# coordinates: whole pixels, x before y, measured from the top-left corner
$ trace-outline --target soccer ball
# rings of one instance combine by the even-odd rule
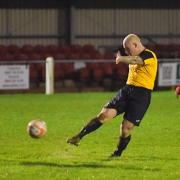
[[[175,92],[176,98],[177,96],[177,99],[180,94],[180,86],[177,86]]]
[[[41,120],[33,120],[29,122],[27,127],[27,131],[29,135],[33,138],[39,138],[43,137],[46,133],[47,131],[47,127],[45,122]]]

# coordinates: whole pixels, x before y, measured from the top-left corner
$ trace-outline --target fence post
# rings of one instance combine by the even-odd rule
[[[54,61],[53,57],[47,57],[46,60],[46,86],[45,84],[46,88],[46,93],[47,95],[54,94]]]

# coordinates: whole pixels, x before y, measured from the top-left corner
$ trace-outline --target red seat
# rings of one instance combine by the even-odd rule
[[[44,52],[46,53],[42,53],[41,56],[43,60],[44,58],[44,60],[48,57],[54,57],[54,55],[50,53]]]
[[[16,54],[19,53],[20,49],[17,45],[11,44],[12,45],[8,45],[7,48],[8,53],[12,54]]]
[[[34,53],[40,54],[43,54],[45,51],[45,47],[42,45],[35,45],[34,47],[34,51],[33,49]]]
[[[6,54],[8,50],[6,46],[2,45],[0,45],[0,54]]]
[[[104,59],[103,55],[99,52],[98,51],[95,51],[90,53],[89,52],[91,59],[97,60],[95,59]]]
[[[83,68],[79,70],[79,76],[80,80],[85,81],[87,81],[90,77],[90,73],[88,69],[87,68]]]
[[[91,59],[91,55],[87,53],[83,52],[79,54],[79,59],[88,60],[86,59]]]
[[[62,46],[58,46],[58,52],[60,53],[64,53],[62,54],[68,55],[71,51],[70,47],[65,45],[60,45]]]
[[[70,47],[71,51],[70,49],[71,53],[73,53],[77,54],[78,52],[78,54],[82,52],[82,46],[81,45],[73,44],[74,45],[70,45]]]
[[[29,56],[26,54],[20,53],[22,54],[18,54],[16,57],[16,60],[25,61],[26,61],[30,60]]]
[[[83,44],[82,51],[87,53],[92,52],[96,51],[95,50],[95,47],[93,45],[89,44],[85,44],[84,46]]]
[[[102,63],[101,68],[103,71],[104,76],[111,76],[113,74],[113,70],[112,63]]]
[[[38,70],[36,64],[30,64],[30,81],[34,81],[32,82],[37,81],[38,77]]]
[[[43,60],[43,58],[41,54],[35,53],[33,53],[29,55],[29,58],[32,60]]]
[[[65,63],[61,65],[63,66],[62,67],[65,74],[65,78],[73,78],[74,72],[75,72],[74,68],[74,64],[72,63]]]
[[[5,61],[14,61],[15,59],[15,55],[8,53],[5,55]]]
[[[39,64],[35,64],[35,69],[37,70],[38,76],[38,77],[42,79],[42,77],[46,76],[45,75],[44,71],[45,73],[45,64],[41,63],[37,63]],[[33,53],[34,54],[30,54],[29,57],[30,60],[44,60],[41,54]]]
[[[109,52],[105,52],[103,56],[104,59],[115,59],[115,57],[114,53]]]
[[[5,61],[6,59],[5,55],[1,54],[0,57],[0,61]]]
[[[66,58],[66,56],[62,53],[58,53],[54,55],[54,59],[57,60],[65,60]]]
[[[80,59],[79,58],[79,54],[77,53],[70,53],[67,55],[67,59],[74,60]]]
[[[122,80],[126,80],[128,75],[128,65],[124,63],[119,63],[118,65],[114,65],[117,76],[118,79]]]
[[[90,71],[93,71],[95,69],[99,69],[100,68],[99,63],[87,63],[87,66]]]
[[[57,63],[56,65],[55,63],[54,71],[55,81],[57,81],[61,79],[64,79],[65,75],[62,64],[61,63]]]
[[[100,69],[94,69],[93,72],[92,71],[94,81],[99,82],[103,79],[103,71]]]
[[[47,45],[45,48],[45,52],[51,54],[57,54],[58,52],[58,46],[56,45],[50,44],[52,45]]]
[[[22,46],[20,50],[21,52],[21,53],[25,54],[29,54],[33,53],[34,49],[34,47],[33,46],[29,44],[26,44]]]

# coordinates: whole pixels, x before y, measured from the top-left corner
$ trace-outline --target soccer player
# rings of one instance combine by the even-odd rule
[[[127,81],[125,86],[119,90],[114,98],[113,98],[104,106],[99,114],[88,122],[80,132],[71,138],[69,138],[66,142],[74,145],[78,145],[80,140],[86,135],[94,131],[103,125],[102,124],[111,119],[124,112],[123,120],[120,126],[120,135],[118,143],[117,148],[111,155],[111,157],[116,157],[121,156],[122,153],[126,148],[131,139],[131,133],[135,126],[139,126],[142,119],[150,104],[151,98],[151,93],[153,89],[157,71],[157,58],[154,52],[150,50],[145,48],[140,39],[137,35],[133,34],[129,34],[124,38],[123,42],[123,46],[128,56],[122,56],[118,50],[115,61],[117,65],[120,61],[121,62],[129,64],[129,72]]]

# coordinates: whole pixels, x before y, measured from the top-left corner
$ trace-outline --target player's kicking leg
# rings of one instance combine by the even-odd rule
[[[68,139],[67,142],[67,143],[72,144],[78,146],[80,140],[86,135],[94,131],[100,127],[101,127],[103,123],[110,119],[111,119],[116,116],[117,113],[115,109],[103,108],[99,115],[96,117],[90,120],[77,135],[73,136],[73,137]]]

